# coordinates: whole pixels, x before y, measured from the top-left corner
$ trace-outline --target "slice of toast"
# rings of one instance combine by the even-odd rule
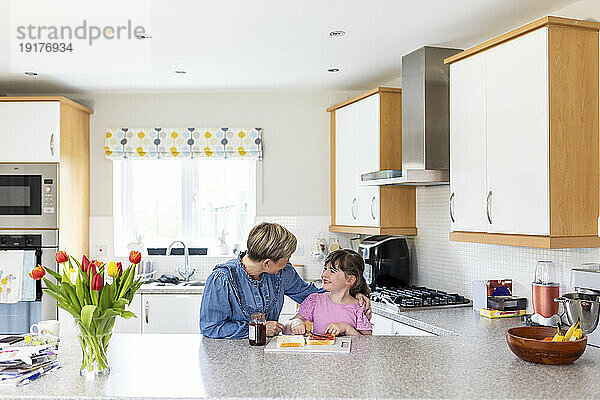
[[[281,335],[277,336],[277,347],[303,347],[305,344],[305,339],[303,336],[299,335]]]
[[[328,334],[318,335],[309,334],[309,335],[307,339],[307,344],[310,345],[331,345],[335,344],[335,336],[332,334]]]

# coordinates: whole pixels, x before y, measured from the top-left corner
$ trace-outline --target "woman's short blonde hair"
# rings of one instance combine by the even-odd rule
[[[252,228],[248,236],[247,243],[247,254],[250,259],[257,261],[262,261],[266,259],[270,259],[274,261],[291,256],[296,249],[297,243],[296,237],[284,227],[278,224],[274,223],[263,222]]]

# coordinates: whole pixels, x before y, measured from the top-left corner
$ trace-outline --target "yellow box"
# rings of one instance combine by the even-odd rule
[[[482,316],[493,319],[497,318],[518,317],[519,316],[525,315],[525,310],[507,311],[496,310],[492,309],[484,308],[485,309],[480,309],[480,316]]]

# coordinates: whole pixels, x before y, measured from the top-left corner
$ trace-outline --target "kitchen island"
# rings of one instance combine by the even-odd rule
[[[439,336],[421,337],[395,336],[354,337],[350,355],[324,354],[295,354],[265,353],[262,347],[250,347],[247,340],[218,340],[205,338],[200,335],[163,335],[115,334],[109,350],[110,375],[93,381],[87,381],[79,377],[80,348],[72,338],[64,337],[62,358],[64,367],[20,388],[0,389],[0,398],[90,399],[143,398],[250,398],[263,399],[286,398],[324,399],[481,398],[595,398],[600,392],[600,381],[597,376],[600,365],[600,349],[588,346],[583,356],[570,366],[550,366],[527,363],[514,356],[507,346],[504,334],[509,327],[521,325],[518,319],[492,320],[480,317],[469,308],[446,309],[404,312],[398,318],[421,328],[434,326],[441,329]]]

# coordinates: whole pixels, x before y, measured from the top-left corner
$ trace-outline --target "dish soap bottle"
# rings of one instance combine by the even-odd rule
[[[223,228],[221,236],[217,238],[220,242],[219,247],[221,255],[228,255],[229,253],[229,247],[225,241],[225,238],[228,233],[227,233]]]

